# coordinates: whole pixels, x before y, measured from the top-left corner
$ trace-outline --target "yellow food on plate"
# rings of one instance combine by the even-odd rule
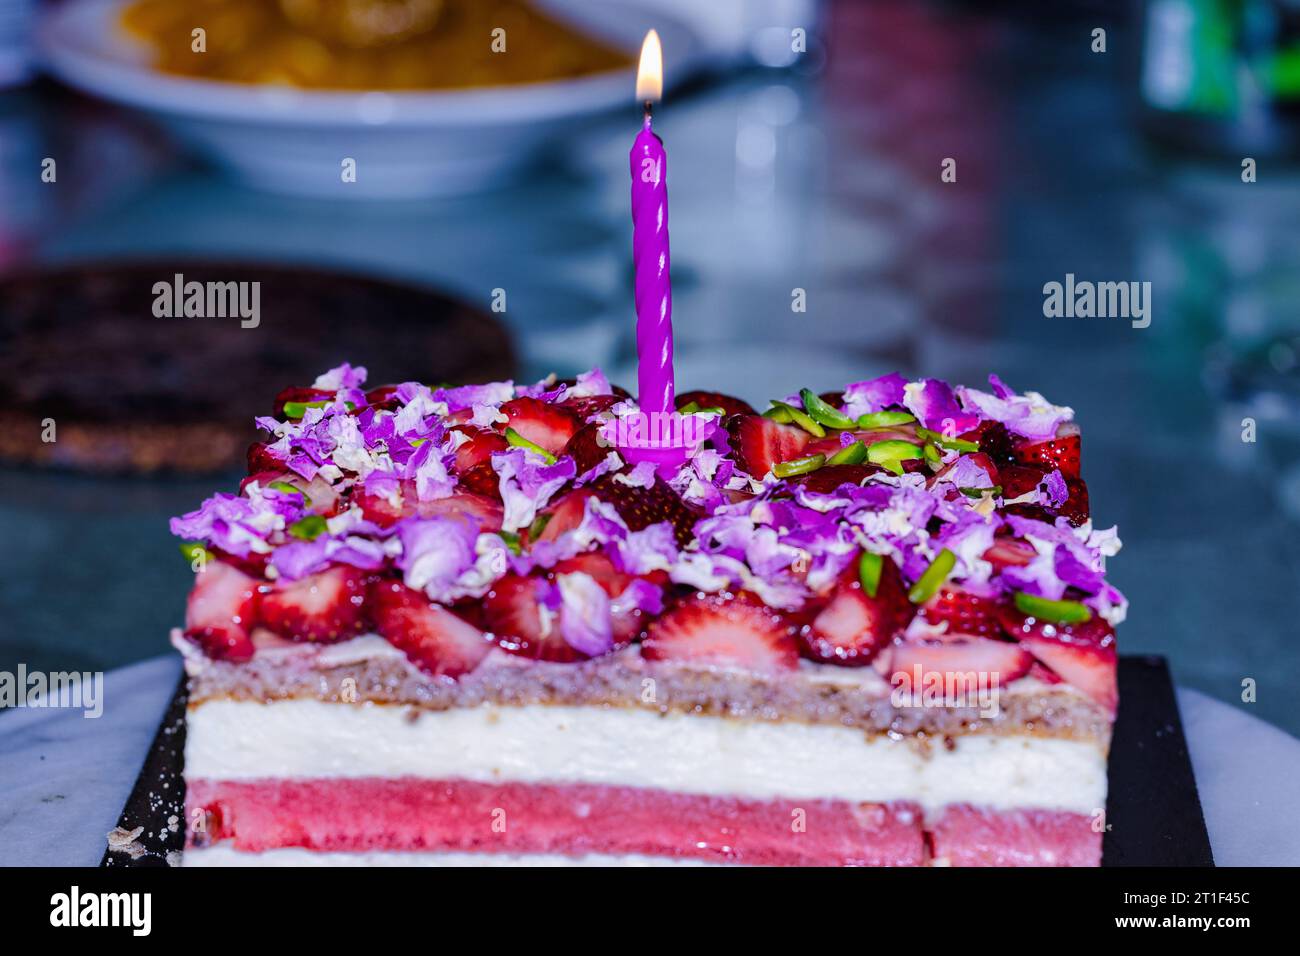
[[[276,84],[319,89],[381,89],[390,90],[459,89],[571,79],[631,66],[634,60],[624,51],[588,35],[521,0],[133,0],[122,13],[122,27],[152,50],[156,69],[176,75],[251,84]]]

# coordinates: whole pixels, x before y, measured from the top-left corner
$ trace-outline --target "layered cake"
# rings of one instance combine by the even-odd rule
[[[344,365],[277,397],[238,493],[217,494],[171,524],[197,573],[183,628],[172,635],[190,675],[185,766],[188,864],[470,864],[1098,865],[1104,821],[1107,752],[1117,703],[1115,631],[1127,604],[1104,574],[1119,538],[1092,525],[1072,411],[991,377],[986,390],[889,375],[830,392],[789,394],[762,412],[729,395],[681,394],[673,421],[695,437],[680,468],[628,463],[618,438],[640,411],[596,369],[575,379],[449,387],[410,383],[366,389],[365,370]]]

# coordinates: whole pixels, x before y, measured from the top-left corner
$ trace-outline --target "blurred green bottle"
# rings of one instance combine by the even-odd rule
[[[1300,158],[1300,0],[1146,0],[1142,9],[1143,29],[1139,85],[1146,127],[1158,137],[1196,151],[1223,154]]]

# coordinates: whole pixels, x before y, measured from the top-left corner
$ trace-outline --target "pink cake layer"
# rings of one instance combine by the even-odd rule
[[[335,852],[394,851],[448,851],[523,854],[632,854],[753,865],[826,865],[917,866],[939,856],[959,865],[1098,865],[1101,841],[1082,814],[1040,810],[987,811],[963,806],[950,807],[932,824],[924,823],[921,808],[912,803],[857,804],[836,800],[748,800],[625,787],[581,784],[554,785],[403,778],[332,778],[237,781],[187,780],[187,819],[194,821],[196,808],[205,810],[206,832],[189,834],[192,847],[230,840],[237,851],[255,852],[288,847]]]

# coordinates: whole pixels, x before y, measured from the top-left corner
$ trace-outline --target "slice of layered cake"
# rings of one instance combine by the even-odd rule
[[[677,407],[697,438],[680,469],[626,464],[614,440],[637,407],[597,371],[572,379],[441,388],[409,383],[364,391],[364,370],[343,366],[279,396],[238,494],[218,494],[172,524],[198,572],[178,646],[191,683],[184,768],[189,830],[185,864],[716,863],[818,865],[1098,865],[1104,820],[1107,751],[1117,702],[1115,635],[1126,602],[1103,576],[1118,537],[1092,527],[1072,412],[991,378],[989,391],[889,376],[850,385],[841,393],[789,395],[762,414],[729,395],[682,394]]]

